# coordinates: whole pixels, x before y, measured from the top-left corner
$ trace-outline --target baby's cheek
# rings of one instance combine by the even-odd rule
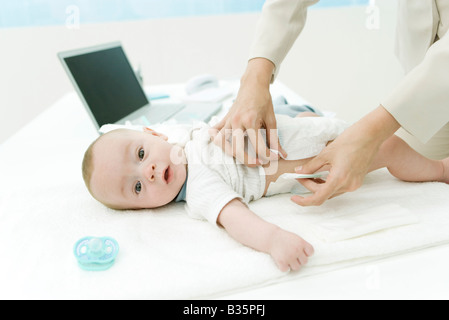
[[[153,189],[149,194],[148,198],[149,197],[152,207],[154,208],[163,206],[169,203],[176,197],[172,195],[173,192],[169,186],[165,187],[161,187],[153,188]]]

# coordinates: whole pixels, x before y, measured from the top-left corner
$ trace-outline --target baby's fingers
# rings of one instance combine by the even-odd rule
[[[286,272],[290,271],[290,268],[289,263],[282,261],[275,261],[275,262],[277,266],[280,270],[282,272]]]
[[[302,263],[300,259],[301,258],[297,258],[297,259],[292,260],[289,265],[291,270],[293,271],[297,271],[302,267]]]
[[[297,260],[299,261],[300,267],[301,267],[305,266],[308,262],[309,258],[310,257],[314,254],[314,250],[312,246],[309,244],[307,244],[302,251],[301,251]],[[296,270],[294,269],[292,268],[292,270]]]
[[[304,249],[304,251],[307,257],[309,257],[313,256],[315,252],[314,253],[314,249],[312,245],[308,244],[307,244]]]
[[[296,256],[292,260],[289,264],[291,270],[293,271],[297,271],[299,270],[306,265],[307,265],[309,258],[310,257],[314,254],[314,250],[312,246],[311,245],[307,243],[304,247],[304,248],[300,249]]]

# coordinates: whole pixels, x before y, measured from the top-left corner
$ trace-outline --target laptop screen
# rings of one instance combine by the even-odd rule
[[[107,49],[64,58],[65,62],[99,126],[115,123],[149,103],[147,98],[121,46]]]

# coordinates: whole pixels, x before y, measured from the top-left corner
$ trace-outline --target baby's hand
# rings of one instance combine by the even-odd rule
[[[281,229],[277,229],[275,233],[273,234],[271,239],[270,254],[281,271],[285,272],[290,269],[294,271],[298,270],[308,262],[308,257],[312,256],[314,252],[313,247],[299,236]]]

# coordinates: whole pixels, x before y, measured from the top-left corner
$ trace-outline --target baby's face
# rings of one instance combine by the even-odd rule
[[[170,144],[160,135],[154,132],[150,133],[127,130],[120,130],[104,136],[95,144],[93,151],[93,170],[90,185],[92,192],[98,200],[118,209],[140,209],[160,207],[172,201],[179,193],[186,179],[186,165],[184,153],[178,148]]]

